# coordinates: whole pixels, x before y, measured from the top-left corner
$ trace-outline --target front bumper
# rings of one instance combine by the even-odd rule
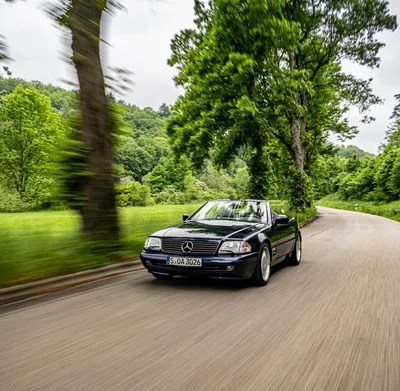
[[[151,273],[156,273],[186,276],[201,276],[213,278],[228,279],[234,280],[247,279],[251,278],[256,266],[258,258],[258,253],[253,253],[236,256],[205,256],[201,257],[202,261],[202,267],[185,267],[166,265],[167,256],[179,256],[177,255],[171,255],[160,252],[144,251],[140,253],[140,258],[145,268]],[[234,266],[234,271],[228,271],[226,266]]]

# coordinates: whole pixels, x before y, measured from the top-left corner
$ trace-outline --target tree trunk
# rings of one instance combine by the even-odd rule
[[[266,152],[260,143],[255,149],[251,157],[248,165],[250,178],[247,189],[248,197],[256,199],[267,199],[275,193],[274,183],[275,185],[275,178],[271,166],[269,158]]]
[[[292,119],[291,131],[293,143],[294,159],[294,163],[297,171],[303,174],[304,170],[304,150],[301,137],[301,120],[297,118]]]
[[[295,167],[297,172],[303,174],[305,165],[305,152],[303,142],[303,138],[306,128],[306,118],[305,114],[301,117],[293,117],[291,120],[291,132],[293,144],[294,157],[294,161]],[[294,52],[290,52],[289,57],[289,64],[291,71],[294,71],[300,64]],[[307,104],[306,99],[306,93],[304,92],[298,94],[297,102],[305,108]]]
[[[82,208],[83,226],[83,232],[92,240],[106,245],[118,243],[119,235],[116,202],[113,180],[113,169],[114,155],[112,137],[112,129],[105,89],[104,79],[100,56],[100,28],[103,9],[99,0],[72,0],[68,23],[72,34],[73,61],[76,67],[80,88],[79,95],[80,117],[83,141],[87,150],[86,161],[86,169],[90,175],[86,177],[83,185],[84,203]]]
[[[296,211],[303,211],[311,206],[312,190],[310,186],[305,168],[307,164],[307,159],[304,142],[304,137],[307,127],[306,109],[307,109],[307,91],[298,91],[297,102],[302,108],[304,114],[300,115],[294,115],[288,120],[290,121],[293,151],[293,155],[292,156],[294,164],[295,172],[291,179],[290,192],[289,190],[291,207]],[[290,51],[289,56],[289,66],[292,72],[297,68],[302,68],[301,57]]]

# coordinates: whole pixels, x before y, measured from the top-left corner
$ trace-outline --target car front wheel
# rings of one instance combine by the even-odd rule
[[[270,276],[271,270],[271,254],[269,249],[267,246],[263,246],[261,250],[258,262],[256,268],[252,277],[252,281],[255,285],[260,286],[265,286],[268,282]]]
[[[292,252],[290,257],[289,258],[289,264],[293,266],[297,266],[300,264],[302,256],[302,239],[300,234],[297,234],[293,251]]]

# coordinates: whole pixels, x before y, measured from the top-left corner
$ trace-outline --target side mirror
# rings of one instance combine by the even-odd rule
[[[183,218],[182,216],[183,221],[185,221],[191,216],[188,214],[183,214]]]
[[[289,218],[286,216],[278,216],[276,219],[276,223],[277,225],[281,225],[288,224],[289,222]]]

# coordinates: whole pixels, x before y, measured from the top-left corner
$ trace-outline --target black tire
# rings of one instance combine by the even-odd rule
[[[295,242],[293,250],[288,259],[287,264],[293,266],[297,266],[300,264],[302,257],[302,238],[300,232],[298,232],[296,236]]]
[[[162,274],[156,273],[152,273],[155,278],[161,280],[172,280],[173,276],[174,275],[168,274]]]
[[[257,286],[264,286],[268,283],[271,271],[271,252],[269,246],[264,244],[261,248],[260,251],[259,258],[256,267],[252,276],[251,279],[252,284],[256,285]],[[264,254],[268,256],[269,267],[268,274],[266,277],[264,272],[263,274],[263,269],[262,265],[263,259]]]

